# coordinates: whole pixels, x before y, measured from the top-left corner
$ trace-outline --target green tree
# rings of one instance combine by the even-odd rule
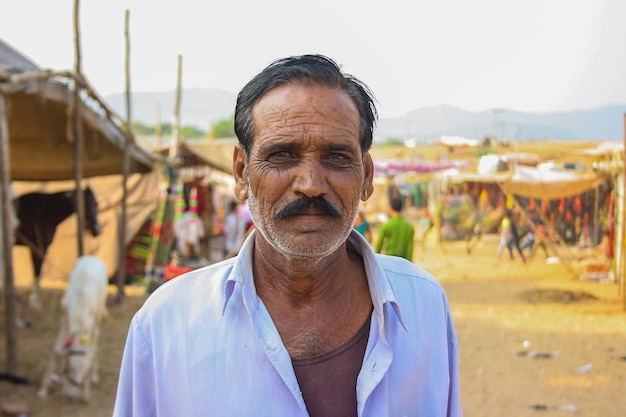
[[[136,135],[141,136],[145,136],[152,135],[156,132],[154,126],[150,126],[143,123],[139,121],[133,121],[131,125],[132,132]]]
[[[197,139],[201,138],[206,137],[207,133],[206,131],[199,128],[195,126],[182,126],[179,131],[180,137],[184,139]]]
[[[182,139],[199,139],[207,136],[207,131],[194,126],[190,126],[186,125],[179,128],[179,134]],[[152,125],[147,125],[139,121],[132,121],[132,130],[135,135],[140,136],[151,136],[156,135],[156,126]],[[170,122],[161,123],[161,136],[170,136],[172,133],[172,126]]]
[[[228,118],[219,120],[214,124],[213,129],[213,139],[226,138],[231,138],[235,136],[234,127],[234,115]]]
[[[397,146],[404,145],[404,140],[401,139],[396,137],[390,137],[386,139],[384,143],[386,145],[390,145]]]
[[[166,123],[161,123],[160,127],[161,131],[161,135],[166,136],[170,136],[172,133],[172,126],[170,122],[164,122]]]

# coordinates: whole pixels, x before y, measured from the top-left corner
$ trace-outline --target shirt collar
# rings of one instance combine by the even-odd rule
[[[379,333],[383,332],[385,309],[386,304],[390,305],[402,326],[406,328],[397,299],[386,277],[385,271],[379,263],[376,254],[367,240],[354,229],[348,237],[347,245],[349,250],[353,250],[362,257],[366,272],[370,292],[374,309],[374,313],[377,317],[379,325]],[[253,277],[253,257],[256,231],[252,231],[244,242],[234,262],[234,266],[225,284],[223,312],[225,310],[235,290],[236,284],[239,284],[244,304],[250,315],[254,314],[258,306],[259,300],[256,293]]]
[[[242,245],[238,254],[235,258],[234,265],[226,281],[224,291],[224,300],[223,311],[224,313],[238,283],[242,294],[244,304],[251,315],[255,312],[258,306],[258,296],[257,298],[253,277],[253,259],[255,242],[254,237],[256,231],[252,230]]]
[[[361,256],[363,260],[366,272],[370,292],[374,308],[374,313],[377,317],[379,325],[379,333],[383,333],[385,305],[391,306],[401,325],[406,330],[407,328],[404,322],[399,304],[388,280],[385,271],[378,261],[378,256],[374,251],[368,241],[357,231],[353,230],[348,238],[348,248],[353,250]]]

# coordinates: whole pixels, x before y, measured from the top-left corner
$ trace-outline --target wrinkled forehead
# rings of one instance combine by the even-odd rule
[[[342,132],[355,137],[358,142],[360,129],[360,120],[357,107],[352,98],[345,91],[318,84],[293,83],[280,86],[269,91],[254,105],[253,113],[256,135],[268,129],[275,131],[282,129],[298,129]]]
[[[294,104],[293,100],[304,100],[304,104],[314,97],[318,97],[327,99],[330,98],[336,99],[339,104],[339,99],[348,107],[349,107],[358,114],[357,106],[352,97],[345,91],[339,88],[333,87],[323,84],[304,81],[296,81],[288,83],[282,84],[269,90],[255,102],[255,107],[262,102],[279,102],[285,100],[289,103]]]

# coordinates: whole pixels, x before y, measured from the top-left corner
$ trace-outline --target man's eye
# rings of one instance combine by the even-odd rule
[[[294,158],[295,157],[291,152],[287,151],[279,151],[273,153],[269,155],[268,159],[269,161],[278,162],[290,160]]]
[[[328,155],[324,158],[326,162],[331,164],[343,166],[348,165],[350,164],[352,160],[350,156],[345,154],[339,153],[333,153]]]

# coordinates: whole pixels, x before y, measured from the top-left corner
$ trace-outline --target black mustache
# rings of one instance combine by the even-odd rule
[[[305,210],[314,210],[335,218],[341,218],[341,214],[327,201],[322,197],[316,197],[312,198],[304,197],[300,199],[292,201],[276,213],[275,218],[277,221],[300,213]]]

